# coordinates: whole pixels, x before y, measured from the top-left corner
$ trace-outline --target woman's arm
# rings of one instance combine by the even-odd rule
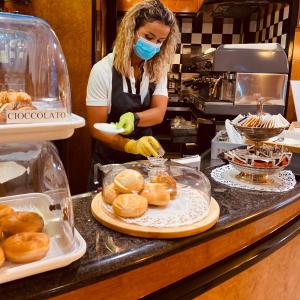
[[[140,119],[138,125],[140,127],[147,127],[159,124],[163,121],[167,107],[168,101],[168,97],[165,96],[155,95],[152,98],[151,103],[151,107],[148,109],[142,112],[138,112],[137,115],[138,115]]]
[[[106,106],[87,106],[87,123],[92,136],[94,138],[100,141],[105,144],[111,148],[116,149],[114,150],[124,151],[125,144],[130,140],[117,134],[107,134],[98,130],[94,128],[93,124],[98,123],[107,122],[108,111],[108,107]]]

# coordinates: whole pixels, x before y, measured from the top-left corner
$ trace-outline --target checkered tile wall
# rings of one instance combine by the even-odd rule
[[[222,44],[255,43],[261,42],[270,43],[276,42],[281,44],[287,51],[287,36],[289,28],[289,5],[271,5],[254,14],[248,19],[218,18],[213,18],[207,14],[204,14],[194,18],[185,18],[187,17],[177,18],[181,33],[181,42],[178,46],[171,70],[174,73],[187,73],[189,72],[185,66],[185,58],[196,49],[202,53],[206,50],[212,47],[217,47]]]
[[[250,20],[250,27],[249,32],[255,32],[255,42],[275,43],[279,43],[285,50],[287,46],[287,36],[289,29],[289,5],[283,6],[279,6],[274,6],[264,10],[257,14],[257,20]]]
[[[240,19],[226,18],[222,19],[218,18],[214,19],[209,16],[204,14],[196,18],[178,18],[178,22],[181,34],[181,43],[179,44],[173,61],[172,72],[182,72],[182,65],[184,62],[185,56],[189,55],[194,49],[198,48],[201,53],[212,47],[217,47],[222,44],[241,43],[243,23]]]

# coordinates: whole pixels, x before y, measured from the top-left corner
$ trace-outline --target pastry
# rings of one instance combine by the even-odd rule
[[[144,214],[147,209],[148,205],[148,202],[146,198],[136,194],[120,194],[114,201],[112,206],[115,214],[121,217],[128,218],[139,217]]]
[[[1,219],[1,224],[3,228],[4,235],[7,236],[22,232],[40,232],[42,231],[44,226],[44,222],[42,217],[36,213],[32,212],[25,212],[21,211],[23,212],[16,212]]]
[[[18,92],[17,95],[17,102],[19,103],[19,107],[22,106],[31,106],[32,102],[31,96],[24,92]]]
[[[0,219],[9,215],[13,214],[14,212],[14,210],[10,207],[4,204],[0,204]]]
[[[111,183],[111,184],[103,188],[103,190],[102,195],[105,202],[109,204],[112,204],[115,199],[119,194],[119,193],[115,188],[114,183]]]
[[[1,247],[0,248],[0,267],[4,264],[5,258],[5,257],[4,253]]]
[[[145,184],[144,188],[140,195],[144,197],[148,200],[148,204],[159,206],[166,206],[170,200],[170,192],[166,187],[164,184],[158,183],[149,183]]]
[[[1,92],[0,93],[0,107],[5,104],[8,103],[8,93],[7,91],[3,91]]]
[[[123,193],[138,193],[143,189],[144,183],[144,179],[141,173],[135,170],[131,169],[127,169],[122,171],[117,175],[115,176],[114,181],[115,187],[118,192]]]
[[[49,240],[48,235],[44,233],[30,232],[23,232],[14,235],[6,239],[3,244],[3,248],[6,258],[10,261],[16,263],[26,263],[38,260],[42,258],[46,255],[49,248]]]
[[[151,182],[156,183],[161,183],[165,185],[170,192],[171,199],[175,199],[177,194],[177,185],[175,179],[166,172],[162,172],[156,175],[151,178]]]

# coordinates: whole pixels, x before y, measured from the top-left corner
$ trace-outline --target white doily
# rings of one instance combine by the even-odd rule
[[[190,225],[200,221],[207,216],[209,209],[209,204],[207,198],[201,192],[191,188],[187,187],[177,189],[177,194],[176,199],[170,201],[166,207],[161,207],[149,206],[147,210],[143,216],[136,218],[120,218],[124,222],[136,224],[142,226],[147,226],[163,228],[170,227],[174,227]],[[102,202],[105,209],[112,213],[113,213],[112,206],[104,202]]]
[[[293,189],[296,183],[295,176],[291,171],[287,170],[282,171],[276,174],[272,175],[273,183],[269,184],[261,185],[248,183],[240,181],[236,177],[240,172],[233,167],[229,164],[216,168],[211,172],[211,177],[216,181],[229,186],[232,187],[246,189],[262,191],[279,192],[284,192]]]

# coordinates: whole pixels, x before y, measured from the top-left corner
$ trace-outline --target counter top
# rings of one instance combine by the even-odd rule
[[[203,233],[186,238],[166,240],[137,238],[118,233],[104,227],[93,218],[90,207],[92,199],[95,194],[91,193],[84,194],[73,197],[75,225],[87,243],[87,252],[81,259],[66,267],[0,285],[0,294],[2,299],[15,299],[44,298],[54,296],[98,282],[151,263],[163,258],[208,241],[273,213],[293,203],[299,202],[300,188],[299,182],[292,191],[283,193],[251,191],[228,187],[214,181],[210,177],[211,166],[203,171],[211,180],[212,188],[212,195],[220,205],[221,211],[220,218],[213,228]]]

